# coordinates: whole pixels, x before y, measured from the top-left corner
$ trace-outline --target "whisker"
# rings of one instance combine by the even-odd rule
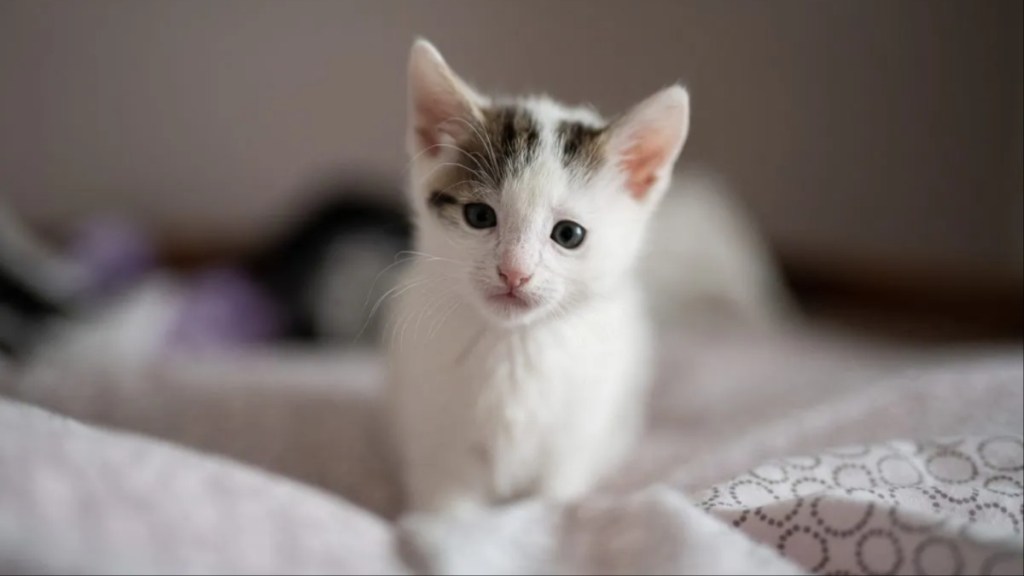
[[[423,252],[411,250],[406,250],[399,253],[400,254],[407,254],[432,260],[448,262],[463,265],[469,265],[468,262],[461,261],[434,255]]]
[[[461,121],[469,127],[483,145],[489,156],[490,160],[490,165],[489,167],[492,173],[497,169],[498,165],[497,158],[489,139],[482,134],[475,122],[472,122],[460,116],[449,119]]]
[[[442,162],[431,169],[427,174],[423,175],[417,183],[417,188],[421,187],[424,182],[433,176],[436,171],[445,167],[454,167],[461,168],[469,172],[475,176],[480,180],[486,183],[490,182],[490,178],[478,170],[475,170],[458,162]]]
[[[456,301],[442,316],[440,320],[428,333],[427,338],[433,338],[443,325],[448,318],[456,309],[462,305],[463,301],[461,298],[456,297]]]
[[[413,331],[414,335],[419,334],[419,328],[424,318],[429,317],[432,313],[436,312],[440,305],[450,293],[450,290],[445,290],[438,295],[434,300],[423,307],[423,312],[419,317]]]
[[[413,257],[402,259],[398,259],[405,251],[401,251],[396,253],[394,262],[377,273],[368,291],[363,307],[364,311],[368,304],[374,290],[381,276],[396,266],[414,259]]]
[[[353,343],[357,342],[365,331],[371,321],[374,317],[380,306],[389,296],[394,297],[399,296],[410,289],[430,282],[439,280],[445,278],[436,278],[432,277],[423,279],[416,279],[405,284],[396,286],[387,291],[384,295],[380,297],[374,305],[361,328],[353,339]]]

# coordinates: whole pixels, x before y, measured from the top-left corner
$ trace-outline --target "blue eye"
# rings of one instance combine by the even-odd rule
[[[464,206],[464,217],[468,225],[473,228],[480,229],[493,228],[497,223],[496,213],[489,205],[481,203],[471,203]]]
[[[558,244],[568,249],[575,249],[581,245],[586,235],[586,231],[582,226],[575,222],[567,220],[564,220],[557,223],[554,227],[550,237]]]

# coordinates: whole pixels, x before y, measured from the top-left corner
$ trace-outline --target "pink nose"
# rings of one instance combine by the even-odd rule
[[[512,267],[499,267],[498,272],[499,276],[510,290],[514,290],[519,288],[525,284],[531,279],[532,276],[523,271]]]

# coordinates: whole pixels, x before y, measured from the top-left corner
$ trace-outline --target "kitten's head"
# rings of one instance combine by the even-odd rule
[[[494,99],[481,95],[455,75],[432,45],[421,39],[413,45],[409,62],[409,106],[408,145],[412,160],[411,198],[417,221],[417,249],[434,257],[438,276],[492,320],[504,324],[519,324],[568,310],[625,282],[638,253],[647,220],[668,185],[671,171],[687,136],[689,114],[688,93],[678,84],[654,94],[617,119],[607,122],[591,109],[566,107],[546,98]]]

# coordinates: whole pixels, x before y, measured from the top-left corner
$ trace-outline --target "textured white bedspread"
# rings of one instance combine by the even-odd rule
[[[212,355],[160,355],[137,331],[109,327],[71,338],[23,374],[7,370],[0,385],[0,572],[306,572],[391,573],[422,569],[416,562],[428,557],[434,570],[468,573],[679,573],[1020,574],[1022,570],[1024,374],[1020,349],[910,351],[868,346],[817,333],[677,332],[663,334],[649,433],[620,474],[594,495],[565,509],[528,501],[464,524],[426,525],[434,545],[419,554],[401,554],[397,490],[380,424],[378,401],[384,368],[375,354],[309,354],[282,350]]]

